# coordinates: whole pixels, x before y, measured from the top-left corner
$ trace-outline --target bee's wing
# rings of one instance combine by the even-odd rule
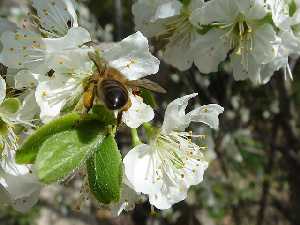
[[[138,79],[140,80],[135,80],[127,81],[127,85],[130,87],[141,87],[155,92],[162,93],[166,93],[167,91],[162,87],[156,83],[150,80],[146,79]]]

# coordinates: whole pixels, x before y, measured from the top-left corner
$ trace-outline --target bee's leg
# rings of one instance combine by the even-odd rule
[[[120,110],[117,116],[117,126],[119,127],[122,122],[123,111],[124,112],[128,111],[128,110],[131,106],[132,104],[130,99],[128,99],[128,101],[126,105]]]
[[[119,127],[121,125],[122,121],[123,112],[125,111],[122,110],[118,112],[117,117],[117,127]]]
[[[83,104],[86,110],[86,113],[88,113],[93,106],[95,95],[95,84],[93,83],[92,82],[84,93],[83,96]]]

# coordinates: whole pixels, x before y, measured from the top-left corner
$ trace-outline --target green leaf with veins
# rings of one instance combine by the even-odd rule
[[[97,150],[94,154],[87,162],[87,168],[89,184],[90,189],[93,194],[99,202],[106,204],[113,202],[118,202],[120,198],[120,192],[122,181],[122,163],[121,156],[114,138],[111,134],[105,138],[102,144]]]
[[[84,115],[77,113],[70,113],[52,121],[36,130],[33,134],[28,137],[20,148],[16,153],[16,162],[20,164],[30,164],[34,163],[39,150],[45,141],[49,138],[58,133],[70,130],[76,130],[76,128],[80,127],[80,124],[88,121],[92,121],[100,126],[101,128],[102,124],[97,118],[99,117],[92,114],[84,114]]]
[[[102,125],[92,120],[90,121],[83,121],[75,128],[60,132],[53,135],[45,141],[43,143],[39,150],[35,163],[39,179],[44,183],[48,184],[62,180],[81,166],[90,155],[97,149],[98,149],[106,135],[106,131]]]

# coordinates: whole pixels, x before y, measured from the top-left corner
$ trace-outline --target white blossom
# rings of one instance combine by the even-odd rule
[[[76,4],[75,0],[32,0],[32,7],[36,9],[38,18],[39,18],[39,23],[41,32],[51,37],[61,37],[67,34],[68,30],[72,27],[78,27],[78,24],[76,12]]]
[[[189,15],[196,9],[202,7],[203,3],[203,0],[192,0],[187,6],[182,4],[179,0],[150,0],[152,1],[144,0],[139,0],[134,4],[132,9],[135,19],[136,29],[141,31],[148,37],[155,37],[168,42],[164,48],[164,53],[163,57],[166,62],[181,70],[186,70],[190,68],[194,60],[194,57],[191,44],[197,37],[197,32],[189,20]]]
[[[229,51],[231,50],[230,59],[232,65],[234,78],[237,80],[251,79],[254,83],[260,83],[261,79],[260,72],[261,66],[270,62],[274,59],[277,53],[279,40],[271,24],[263,21],[269,11],[263,1],[257,0],[243,0],[239,1],[233,0],[212,0],[205,3],[205,6],[194,11],[191,17],[191,20],[195,26],[211,25],[212,27],[203,37],[206,41],[199,40],[194,43],[195,51],[199,50],[203,53],[196,63],[200,71],[208,73],[217,71],[219,63],[225,60]],[[212,41],[209,46],[207,43],[210,38]]]
[[[203,106],[195,109],[188,113],[184,113],[189,100],[198,94],[191,94],[175,100],[169,104],[166,110],[165,118],[162,127],[156,136],[152,137],[149,144],[141,144],[132,149],[125,157],[123,161],[125,166],[125,173],[130,182],[137,193],[142,193],[148,195],[150,203],[159,209],[168,209],[174,204],[186,198],[188,189],[192,185],[196,185],[202,181],[204,172],[208,166],[208,163],[204,156],[203,151],[206,147],[201,147],[192,142],[190,138],[195,137],[205,137],[201,135],[194,135],[190,132],[183,131],[188,127],[191,122],[201,122],[206,124],[213,128],[218,128],[218,115],[223,112],[223,108],[215,104]]]
[[[9,204],[13,206],[16,210],[23,212],[27,211],[37,202],[41,185],[38,181],[36,176],[34,175],[30,165],[20,165],[16,164],[15,159],[15,153],[18,147],[17,137],[14,132],[13,127],[16,122],[10,114],[14,112],[6,102],[5,97],[5,93],[6,87],[5,82],[0,76],[0,147],[0,194],[0,199],[3,204]]]

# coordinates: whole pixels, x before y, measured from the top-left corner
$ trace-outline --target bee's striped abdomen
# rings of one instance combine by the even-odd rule
[[[98,85],[98,87],[97,92],[99,96],[101,95],[106,106],[111,110],[117,110],[122,108],[127,104],[128,100],[128,92],[126,88],[123,84],[115,80],[106,79],[101,82],[101,85]]]

